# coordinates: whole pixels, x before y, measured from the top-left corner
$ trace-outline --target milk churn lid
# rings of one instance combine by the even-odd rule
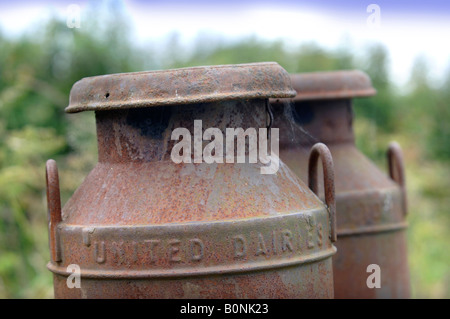
[[[84,78],[74,84],[71,91],[69,105],[64,111],[72,113],[90,110],[109,110],[196,103],[215,102],[227,100],[243,99],[287,98],[295,96],[288,73],[277,63],[273,62],[259,63],[194,67],[167,70],[114,74]]]
[[[350,98],[371,96],[376,94],[376,90],[372,86],[371,80],[367,74],[358,70],[347,70],[343,71],[317,72],[295,74],[291,75],[291,81],[294,88],[297,92],[296,97],[292,100],[297,101],[308,100],[329,99]]]

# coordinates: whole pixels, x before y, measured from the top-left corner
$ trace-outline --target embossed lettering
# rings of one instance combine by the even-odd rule
[[[315,247],[314,241],[313,238],[314,236],[313,232],[315,224],[315,221],[313,216],[308,216],[308,222],[309,228],[308,226],[307,241],[307,245],[308,249],[311,249]]]
[[[179,256],[180,246],[181,241],[177,239],[173,239],[169,240],[169,260],[172,262],[181,262],[181,257]]]
[[[203,242],[199,239],[195,238],[190,240],[190,250],[191,260],[194,261],[199,261],[203,258],[204,252],[204,246]]]
[[[148,243],[149,249],[150,262],[151,264],[155,263],[156,259],[156,256],[155,251],[156,247],[160,242],[160,240],[146,240],[144,241],[147,245]]]
[[[315,245],[313,239],[313,231],[312,227],[308,229],[307,245],[308,249],[311,249],[315,247]]]
[[[95,229],[96,228],[87,227],[82,229],[82,239],[85,246],[89,247],[91,244],[91,234],[94,233]]]
[[[216,239],[218,247],[222,245],[221,238],[212,238],[207,242],[213,247],[207,247],[205,242],[198,238],[194,237],[182,239],[164,237],[160,239],[127,240],[113,241],[102,241],[98,239],[99,234],[93,235],[87,228],[83,232],[83,245],[91,243],[94,262],[101,264],[106,262],[129,267],[136,264],[143,266],[157,265],[162,266],[168,263],[194,264],[212,257],[208,253],[215,250]],[[218,233],[217,237],[228,238],[229,254],[218,256],[218,262],[224,262],[227,257],[244,260],[251,258],[277,259],[277,255],[282,256],[286,254],[296,253],[308,249],[316,249],[324,247],[327,237],[327,231],[324,227],[325,222],[321,219],[316,221],[317,216],[311,215],[296,223],[280,225],[272,225],[272,229],[262,228],[251,230],[244,233],[226,234]]]
[[[288,230],[284,230],[282,234],[282,251],[286,251],[288,250],[293,251],[292,238],[292,232]]]
[[[233,236],[234,255],[235,258],[241,258],[246,256],[246,243],[245,238],[241,235],[239,235],[234,237]]]
[[[117,265],[121,265],[125,263],[125,252],[123,240],[119,242],[112,242],[111,245],[111,250],[113,254],[114,260],[114,261]]]
[[[318,246],[322,246],[323,244],[323,227],[321,223],[320,222],[317,226],[317,234],[318,236],[317,240]]]
[[[263,235],[260,233],[258,233],[258,238],[257,249],[255,255],[258,256],[262,254],[265,255],[267,254],[267,249],[264,240]]]
[[[100,244],[97,242],[95,242],[94,247],[94,257],[96,262],[100,264],[104,263],[106,260],[106,253],[105,242],[101,240]]]

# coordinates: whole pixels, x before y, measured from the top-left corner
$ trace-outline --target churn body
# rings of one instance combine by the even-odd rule
[[[82,79],[73,86],[67,113],[95,110],[99,156],[98,163],[60,211],[57,169],[53,161],[47,163],[47,180],[50,221],[49,225],[52,259],[48,266],[54,275],[55,298],[333,298],[332,255],[336,252],[331,240],[331,215],[319,198],[280,160],[277,174],[261,174],[262,163],[206,163],[197,157],[193,146],[191,162],[174,163],[171,151],[178,141],[172,138],[174,130],[181,127],[192,137],[191,144],[200,143],[202,147],[211,141],[201,141],[206,128],[216,128],[225,135],[227,128],[263,128],[267,126],[268,98],[286,98],[295,95],[287,73],[276,63],[204,67],[100,76]],[[81,288],[68,288],[69,264],[77,264],[81,270]],[[194,122],[200,120],[201,124],[200,135]]]
[[[376,93],[368,76],[361,71],[339,71],[296,74],[291,76],[292,83],[298,94],[293,100],[273,100],[274,126],[280,127],[280,157],[302,180],[306,180],[308,175],[308,150],[311,144],[320,141],[328,146],[333,157],[335,172],[337,228],[338,239],[336,243],[337,253],[333,258],[335,298],[408,298],[410,293],[406,238],[406,196],[404,184],[403,167],[400,148],[395,144],[391,145],[388,153],[391,178],[378,169],[373,163],[356,148],[352,125],[353,119],[352,98],[370,96]],[[375,277],[370,277],[379,265],[380,287],[374,287]]]

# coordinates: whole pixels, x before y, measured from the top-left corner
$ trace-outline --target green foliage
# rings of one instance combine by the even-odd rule
[[[83,77],[111,73],[142,70],[142,64],[138,57],[140,53],[128,40],[126,32],[127,26],[117,7],[103,8],[101,19],[86,19],[87,23],[80,29],[68,29],[64,22],[54,19],[32,32],[18,39],[11,40],[0,35],[0,247],[0,298],[52,297],[52,278],[46,267],[49,257],[47,237],[47,218],[45,196],[45,163],[48,158],[57,158],[63,178],[61,185],[63,201],[67,199],[96,161],[95,124],[92,116],[79,116],[77,121],[65,115],[64,110],[68,103],[68,96],[73,83]]]
[[[181,55],[180,52],[184,52],[178,34],[172,34],[167,43],[167,53],[164,60],[163,67],[168,68],[193,66],[198,65],[209,65],[232,64],[261,62],[274,61],[278,63],[290,73],[303,72],[311,72],[344,69],[350,69],[354,67],[352,55],[344,49],[340,49],[333,51],[326,50],[314,43],[305,43],[295,48],[287,48],[286,44],[281,40],[273,41],[261,40],[255,36],[251,36],[246,38],[237,40],[231,43],[215,39],[211,39],[206,36],[199,36],[196,40],[195,48],[191,54],[185,54]]]
[[[428,135],[429,147],[429,154],[441,159],[450,160],[450,102],[450,70],[449,70],[446,81],[440,90],[436,92],[436,98],[425,105],[434,108],[430,113],[431,121],[430,130]]]
[[[368,74],[372,81],[373,86],[377,89],[377,94],[371,98],[359,99],[355,99],[355,108],[357,113],[375,122],[376,126],[385,130],[392,132],[394,131],[397,124],[397,120],[399,116],[398,111],[396,98],[397,98],[392,90],[392,86],[389,79],[390,78],[388,70],[389,66],[388,57],[388,50],[383,46],[378,44],[368,48],[367,57],[364,59],[360,69],[364,71]]]
[[[344,47],[333,50],[325,49],[314,43],[307,43],[294,47],[281,41],[264,41],[254,36],[231,42],[201,34],[190,49],[182,44],[179,36],[175,34],[169,37],[165,45],[143,50],[138,48],[130,41],[129,28],[118,4],[114,2],[110,7],[103,4],[94,5],[83,21],[82,29],[68,29],[63,21],[52,19],[19,39],[9,39],[0,33],[0,298],[47,298],[52,296],[52,277],[45,264],[49,261],[45,189],[45,161],[49,158],[56,158],[60,169],[62,198],[64,204],[96,162],[95,120],[91,112],[68,116],[64,113],[71,87],[78,80],[87,76],[161,68],[173,68],[186,66],[275,61],[291,73],[360,68],[368,73],[378,93],[374,97],[355,100],[357,144],[363,152],[381,165],[385,166],[385,149],[390,139],[396,139],[404,146],[410,199],[410,243],[411,273],[414,295],[421,297],[449,297],[448,247],[448,218],[450,141],[450,71],[446,83],[439,89],[429,86],[426,60],[418,59],[411,75],[411,91],[403,96],[396,94],[391,82],[388,65],[389,58],[387,49],[380,45],[367,48],[364,57],[354,54]]]

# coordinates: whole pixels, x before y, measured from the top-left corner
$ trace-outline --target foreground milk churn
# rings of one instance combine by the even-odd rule
[[[107,75],[81,79],[72,87],[67,113],[95,110],[99,155],[97,164],[61,210],[58,171],[54,160],[47,161],[47,186],[51,259],[48,268],[53,272],[55,298],[333,298],[332,256],[336,250],[332,243],[335,238],[334,189],[331,157],[325,145],[319,143],[311,151],[312,171],[317,172],[320,158],[325,167],[327,206],[313,193],[318,191],[317,174],[312,177],[310,190],[272,151],[278,146],[278,133],[272,126],[268,98],[286,98],[295,96],[288,73],[276,63],[257,63],[253,64],[200,67],[170,70]],[[74,287],[74,270],[79,269],[80,285]]]
[[[273,100],[274,126],[280,127],[280,158],[304,180],[308,175],[308,151],[311,143],[320,141],[328,146],[332,154],[335,168],[337,227],[338,240],[336,244],[337,252],[333,258],[335,298],[408,298],[410,289],[407,256],[406,233],[406,198],[401,151],[396,142],[390,145],[388,153],[390,179],[356,148],[352,125],[353,115],[351,98],[370,96],[376,93],[368,76],[361,71],[337,71],[308,73],[292,75],[291,81],[298,94],[293,100]]]

